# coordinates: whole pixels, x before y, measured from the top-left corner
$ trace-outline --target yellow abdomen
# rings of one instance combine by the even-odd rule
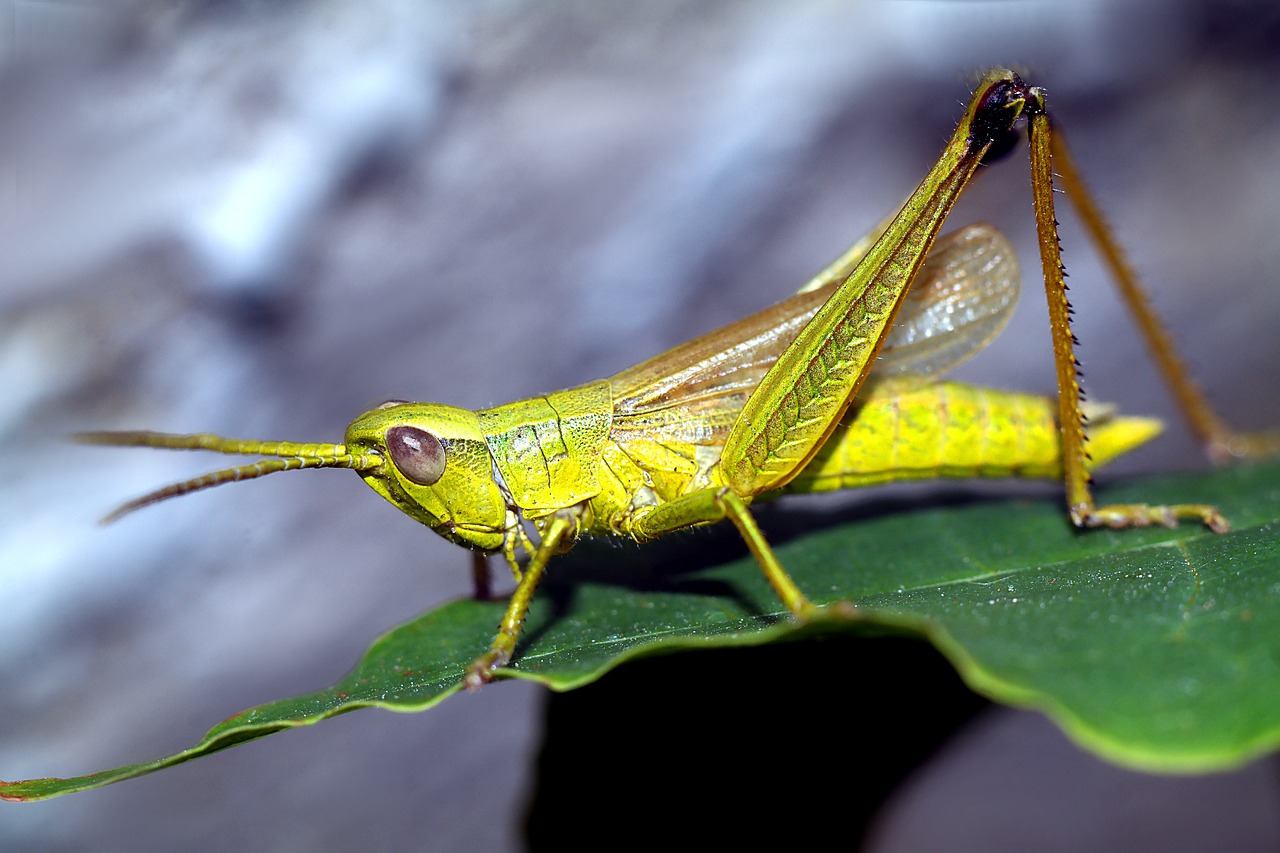
[[[878,388],[854,403],[843,423],[801,473],[783,489],[788,492],[823,492],[900,480],[945,477],[1003,477],[1062,478],[1062,472],[1056,400],[1042,396],[1002,391],[946,382],[906,391]],[[1095,416],[1089,427],[1090,468],[1096,468],[1152,439],[1162,428],[1158,420],[1146,418]]]

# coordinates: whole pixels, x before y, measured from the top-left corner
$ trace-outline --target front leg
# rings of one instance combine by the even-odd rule
[[[528,564],[519,577],[519,583],[509,602],[498,631],[487,652],[468,666],[464,678],[464,684],[468,690],[476,690],[492,679],[494,672],[510,662],[524,621],[538,583],[552,555],[563,552],[575,539],[580,524],[578,508],[571,508],[556,512],[547,524]]]

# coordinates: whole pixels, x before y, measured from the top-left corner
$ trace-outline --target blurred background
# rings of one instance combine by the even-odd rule
[[[652,2],[199,2],[0,2],[0,677],[0,779],[76,775],[175,752],[242,708],[332,684],[383,631],[469,589],[468,554],[403,519],[350,474],[306,473],[224,488],[154,507],[104,529],[94,522],[123,499],[221,464],[205,456],[70,446],[64,436],[79,429],[135,428],[337,442],[351,417],[389,398],[431,400],[478,408],[599,378],[783,297],[897,206],[937,156],[981,71],[1011,64],[1045,89],[1083,169],[1203,386],[1228,418],[1246,428],[1280,424],[1276,387],[1280,197],[1280,9],[1265,1],[1078,0],[1074,2]],[[546,694],[530,684],[504,683],[412,716],[365,710],[86,795],[0,810],[0,849],[522,849]],[[1178,780],[1124,772],[1082,754],[1037,714],[990,708],[909,776],[877,818],[866,849],[1272,849],[1280,844],[1280,784],[1271,760],[1229,774]],[[1010,330],[962,372],[968,381],[1049,393],[1054,389],[1023,150],[982,178],[956,209],[954,224],[986,219],[1009,233],[1023,256],[1027,294]],[[1090,397],[1170,418],[1174,411],[1068,209],[1059,211]],[[1113,478],[1205,464],[1181,424],[1114,470]]]

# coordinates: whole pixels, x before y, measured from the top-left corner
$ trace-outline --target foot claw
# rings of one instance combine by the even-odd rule
[[[472,692],[478,690],[493,679],[494,671],[509,662],[509,656],[491,650],[468,666],[464,675],[463,681],[465,689]]]
[[[1080,517],[1084,526],[1118,529],[1156,525],[1172,528],[1177,527],[1180,519],[1198,520],[1215,533],[1224,533],[1230,530],[1229,522],[1215,507],[1201,504],[1186,504],[1165,506],[1140,504],[1127,504],[1098,507]]]
[[[806,625],[816,621],[833,620],[844,621],[861,618],[863,612],[851,601],[843,600],[820,606],[810,603],[793,616],[800,625]]]
[[[850,620],[862,618],[862,611],[853,601],[842,600],[833,603],[823,608],[823,612],[830,617],[842,620]]]

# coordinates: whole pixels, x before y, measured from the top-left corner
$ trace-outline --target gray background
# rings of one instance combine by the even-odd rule
[[[898,204],[940,150],[980,69],[1014,63],[1045,88],[1089,178],[1204,386],[1232,420],[1254,428],[1280,422],[1275,386],[1280,155],[1278,16],[1269,3],[1045,2],[540,3],[491,2],[10,2],[0,5],[0,455],[0,778],[82,774],[183,749],[216,721],[250,705],[331,684],[380,632],[468,589],[467,555],[400,517],[349,474],[305,473],[211,491],[98,527],[93,521],[122,499],[217,465],[206,458],[66,445],[74,429],[139,427],[301,440],[338,440],[349,418],[391,396],[481,407],[606,375],[783,296]],[[543,694],[528,684],[503,684],[415,716],[363,711],[91,794],[0,810],[0,847],[34,849],[517,849]],[[886,811],[872,850],[985,849],[1036,842],[1038,849],[1247,849],[1280,845],[1274,765],[1191,780],[1119,772],[1079,752],[1034,713],[990,711],[913,780]],[[978,183],[957,209],[957,221],[989,220],[1011,234],[1024,258],[1028,293],[1010,331],[962,372],[968,380],[1045,392],[1053,389],[1022,151]],[[1090,396],[1167,417],[1172,408],[1067,211],[1063,236]],[[1177,425],[1118,469],[1119,475],[1204,464]]]

